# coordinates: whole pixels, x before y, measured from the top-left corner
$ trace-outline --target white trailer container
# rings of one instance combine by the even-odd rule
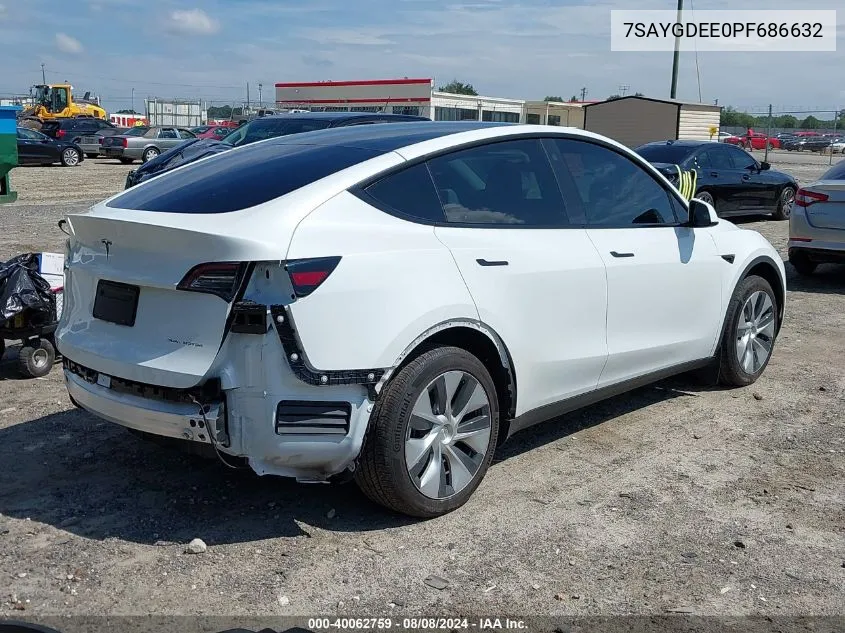
[[[200,101],[178,100],[164,100],[155,98],[145,100],[147,119],[150,125],[157,126],[172,126],[189,128],[202,125],[205,119],[205,112]]]

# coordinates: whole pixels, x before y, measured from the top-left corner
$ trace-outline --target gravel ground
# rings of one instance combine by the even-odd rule
[[[435,520],[415,523],[369,504],[353,486],[304,485],[232,471],[219,464],[150,445],[69,405],[58,366],[46,379],[20,380],[10,349],[0,368],[0,617],[110,614],[298,615],[457,614],[654,614],[677,611],[708,615],[842,615],[845,590],[845,322],[845,268],[826,265],[810,280],[799,279],[790,267],[785,324],[769,368],[754,387],[732,390],[706,389],[683,377],[636,391],[519,434],[501,450],[480,489],[462,510]],[[55,226],[64,212],[78,209],[121,188],[128,168],[108,161],[87,161],[77,169],[27,168],[12,172],[21,202],[1,207],[0,260],[27,250],[61,250],[63,236]],[[828,158],[785,153],[772,156],[772,166],[791,171],[804,183],[825,170]],[[787,223],[750,218],[742,226],[763,233],[785,255]],[[201,554],[185,554],[187,542],[201,537],[208,548]],[[444,578],[446,587],[437,590],[424,582],[430,575]]]

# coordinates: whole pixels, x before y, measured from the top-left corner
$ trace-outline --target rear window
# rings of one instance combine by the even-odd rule
[[[331,120],[318,120],[274,118],[270,119],[258,119],[251,121],[227,136],[223,141],[236,147],[249,144],[266,139],[307,132],[328,128],[331,124]]]
[[[157,212],[213,214],[237,211],[270,201],[346,168],[378,156],[380,152],[356,148],[284,144],[271,141],[233,151],[227,152],[161,175],[148,182],[128,190],[107,204],[109,207]]]
[[[819,180],[845,180],[845,160],[842,160],[826,172],[824,174]]]

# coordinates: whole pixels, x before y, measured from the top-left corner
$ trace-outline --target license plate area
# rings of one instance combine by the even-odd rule
[[[93,311],[93,316],[98,319],[130,327],[134,326],[137,310],[138,299],[141,289],[137,286],[104,280],[98,282]]]

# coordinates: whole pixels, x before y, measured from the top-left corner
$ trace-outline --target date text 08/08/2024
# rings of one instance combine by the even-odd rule
[[[422,630],[444,630],[448,631],[459,630],[528,630],[525,620],[506,618],[490,617],[478,618],[418,617],[408,617],[399,619],[387,618],[362,618],[314,618],[308,620],[308,628],[314,631],[327,630],[385,630],[398,629],[411,631]]]

